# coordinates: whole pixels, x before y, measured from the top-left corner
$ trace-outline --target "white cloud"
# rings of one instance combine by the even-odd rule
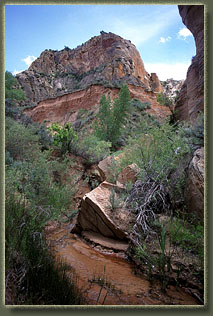
[[[25,70],[17,70],[15,69],[12,73],[14,76],[23,71]]]
[[[164,81],[165,80],[172,78],[176,80],[181,80],[186,78],[187,71],[189,66],[190,66],[190,62],[188,63],[175,63],[171,64],[167,63],[144,63],[146,71],[147,71],[150,73],[154,72],[155,74],[156,72],[160,80]]]
[[[172,39],[169,35],[167,38],[161,37],[160,38],[159,42],[162,43],[166,43],[166,42],[171,40]]]
[[[189,36],[193,36],[189,29],[185,27],[181,29],[180,30],[178,33],[178,38],[184,39],[184,40]]]
[[[116,34],[118,34],[123,38],[131,40],[132,43],[138,46],[158,35],[173,24],[177,14],[173,7],[172,10],[167,10],[166,12],[150,11],[149,15],[144,15],[142,19],[139,20],[135,19],[135,20],[129,18],[127,19],[119,19],[114,17],[108,18],[109,21],[105,31],[110,31]]]
[[[34,56],[28,56],[25,58],[21,60],[24,61],[28,67],[32,64],[31,63],[37,58]]]

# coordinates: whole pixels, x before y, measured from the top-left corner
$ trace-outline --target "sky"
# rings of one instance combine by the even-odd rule
[[[191,33],[182,22],[177,5],[123,5],[5,5],[5,70],[15,74],[21,71],[28,69],[32,61],[39,57],[45,49],[62,50],[65,45],[73,49],[85,42],[94,36],[100,35],[100,31],[111,32],[131,41],[136,47],[139,52],[147,72],[156,72],[160,80],[165,80],[171,78],[178,80],[185,79],[187,70],[191,62],[192,57],[196,54],[196,49],[194,39]]]

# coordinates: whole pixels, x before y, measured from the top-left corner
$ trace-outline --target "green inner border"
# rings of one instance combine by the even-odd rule
[[[0,254],[1,258],[1,263],[0,267],[1,275],[1,305],[0,313],[9,314],[12,312],[41,311],[49,312],[54,313],[59,309],[64,312],[70,310],[79,313],[80,311],[95,312],[105,312],[107,311],[111,313],[115,310],[116,314],[120,311],[125,312],[136,311],[159,314],[169,312],[175,313],[179,311],[185,314],[185,312],[192,314],[193,313],[209,314],[212,309],[212,302],[210,299],[210,292],[212,281],[212,276],[210,272],[210,255],[207,249],[210,250],[209,245],[209,238],[211,233],[210,222],[212,218],[210,211],[207,215],[207,205],[209,212],[211,203],[209,195],[207,201],[207,192],[211,186],[211,176],[205,183],[205,238],[206,242],[205,251],[206,258],[205,263],[205,306],[173,306],[169,305],[143,306],[137,306],[133,305],[129,306],[88,306],[82,305],[76,306],[59,306],[49,305],[35,306],[31,305],[21,306],[17,306],[4,305],[4,230],[4,186],[5,180],[4,161],[5,157],[4,155],[5,141],[4,136],[5,120],[4,97],[4,80],[5,64],[4,60],[5,48],[4,44],[5,34],[5,18],[4,13],[5,5],[21,5],[25,4],[32,5],[46,4],[50,5],[77,4],[83,5],[90,4],[125,4],[129,5],[140,4],[172,4],[176,5],[181,4],[196,4],[205,5],[205,88],[204,92],[206,105],[204,111],[206,120],[205,129],[205,175],[207,180],[207,155],[209,162],[211,156],[210,143],[207,138],[211,128],[209,116],[212,118],[212,111],[209,105],[211,97],[211,88],[207,91],[208,87],[207,80],[207,74],[210,79],[212,73],[211,62],[207,55],[207,50],[209,50],[209,56],[212,56],[210,44],[211,21],[210,21],[212,10],[210,6],[212,2],[211,0],[197,1],[155,1],[125,0],[121,1],[99,0],[94,1],[86,0],[82,1],[74,0],[54,1],[18,0],[3,0],[0,4],[1,38],[0,61],[1,68],[0,75],[1,80],[0,89],[0,162],[0,194],[1,210],[0,217],[2,225],[1,236],[2,245]],[[212,169],[208,164],[208,176]],[[210,70],[210,73],[206,70]],[[207,272],[207,267],[209,268]]]

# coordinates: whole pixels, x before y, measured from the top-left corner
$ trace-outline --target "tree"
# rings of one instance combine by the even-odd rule
[[[15,87],[17,84],[17,80],[10,72],[6,71],[5,74],[5,97],[6,99],[10,99],[20,101],[25,99],[25,95],[24,91],[20,89],[16,89]]]
[[[99,139],[111,142],[114,148],[120,136],[128,114],[130,102],[130,95],[129,90],[127,85],[124,85],[120,90],[118,98],[114,100],[114,104],[112,104],[109,96],[107,99],[105,95],[101,97],[100,102],[100,106],[99,111],[97,115],[97,119],[95,123],[95,131],[96,135]]]
[[[73,143],[77,140],[77,136],[74,131],[70,123],[67,123],[63,126],[58,125],[60,124],[54,123],[48,129],[52,132],[53,136],[53,144],[58,147],[60,148],[62,154],[66,153],[67,151],[70,152],[71,152],[72,147]]]

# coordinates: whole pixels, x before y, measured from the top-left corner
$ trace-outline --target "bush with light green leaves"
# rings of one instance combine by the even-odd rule
[[[77,140],[77,136],[72,127],[70,123],[67,123],[63,126],[60,125],[56,123],[52,123],[52,125],[48,128],[51,133],[53,136],[53,143],[56,147],[60,148],[62,154],[64,154],[67,152],[71,152],[74,144]]]

